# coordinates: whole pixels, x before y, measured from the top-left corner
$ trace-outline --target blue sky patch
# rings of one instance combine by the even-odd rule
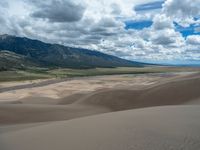
[[[190,35],[200,35],[199,31],[198,34],[196,31],[195,33],[195,28],[198,27],[200,27],[200,25],[198,26],[194,26],[196,25],[192,24],[188,27],[183,27],[179,25],[175,22],[174,21],[175,28],[176,26],[176,31],[180,32],[183,36],[184,37],[186,37]]]
[[[163,5],[164,1],[157,1],[149,3],[148,3],[135,6],[134,10],[135,8],[135,11],[144,11],[156,9],[161,9],[162,7],[162,3]]]
[[[131,29],[141,30],[145,28],[151,27],[153,23],[153,21],[149,20],[129,20],[124,22],[125,24],[125,28],[126,30]],[[174,21],[175,29],[176,31],[181,33],[184,36],[182,37],[186,37],[190,35],[200,35],[200,32],[195,32],[195,28],[200,27],[200,25],[198,26],[197,26],[194,24],[192,24],[188,27],[183,27],[178,24],[175,22]]]
[[[153,23],[151,20],[145,20],[141,21],[143,20],[138,21],[132,20],[128,20],[130,21],[125,21],[125,26],[126,24],[125,29],[129,30],[127,29],[131,29],[142,30],[142,29],[150,27]]]

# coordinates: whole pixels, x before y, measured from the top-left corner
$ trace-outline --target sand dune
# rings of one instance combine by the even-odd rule
[[[200,104],[200,74],[186,74],[182,73],[177,75],[160,74],[140,76],[114,76],[83,79],[57,83],[35,88],[28,88],[0,93],[0,150],[69,150],[166,150],[195,150],[200,149]]]
[[[87,105],[77,105],[67,106],[47,105],[22,104],[24,105],[17,104],[8,105],[10,104],[8,104],[6,105],[0,105],[0,124],[2,125],[15,124],[25,123],[42,122],[50,121],[67,120],[80,117],[103,113],[108,112],[112,111],[104,107],[94,107]]]
[[[72,94],[68,96],[56,99],[44,97],[32,97],[20,99],[18,104],[13,103],[9,104],[0,104],[0,124],[13,124],[26,123],[41,122],[52,121],[67,120],[97,114],[123,110],[139,108],[158,106],[172,105],[189,104],[199,103],[200,95],[200,74],[191,75],[182,77],[183,76],[167,81],[163,82],[141,87],[138,90],[134,87],[129,86],[125,86],[122,88],[117,88],[103,89],[89,92],[85,93],[78,93]]]
[[[141,109],[110,113],[66,121],[57,122],[31,127],[12,132],[5,132],[0,135],[0,149],[3,150],[65,150],[73,150],[170,150],[195,150],[200,149],[200,136],[199,132],[200,128],[200,106],[166,106],[164,107],[157,107]]]
[[[176,80],[168,82],[163,84],[159,84],[150,88],[146,89],[134,90],[129,89],[117,90],[115,89],[98,92],[94,93],[79,100],[78,103],[102,106],[104,106],[114,110],[120,110],[138,108],[149,107],[153,106],[174,105],[182,104],[197,100],[200,96],[200,74],[195,74],[197,75],[192,75],[189,79],[188,77],[184,78],[180,78]]]
[[[11,90],[5,91],[1,93],[0,94],[0,105],[2,101],[21,101],[26,104],[37,104],[42,104],[43,101],[45,103],[43,104],[48,104],[48,99],[47,101],[48,98],[51,105],[52,103],[51,99],[55,100],[55,103],[60,102],[59,100],[66,97],[79,93],[88,93],[93,92],[97,90],[113,88],[120,88],[130,86],[132,87],[132,89],[135,87],[139,88],[140,87],[142,88],[151,84],[153,84],[160,81],[177,76],[176,74],[172,74],[169,78],[168,75],[152,74],[148,74],[150,75],[122,75],[95,77],[82,78],[64,81],[62,79],[56,83],[47,85],[45,87],[42,83],[38,83],[37,86],[40,85],[42,86],[38,87],[34,87],[30,84],[26,84],[24,88],[20,89],[16,88],[16,84],[15,82],[12,88],[10,82],[9,88],[13,89]],[[36,100],[39,98],[41,101]]]

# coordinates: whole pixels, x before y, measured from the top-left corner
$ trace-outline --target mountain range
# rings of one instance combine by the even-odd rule
[[[76,48],[55,44],[45,43],[41,41],[37,40],[30,39],[25,37],[19,37],[8,35],[0,35],[0,69],[5,70],[14,68],[15,69],[22,69],[30,66],[47,67],[52,67],[75,68],[82,68],[109,67],[141,67],[145,65],[144,63],[134,62],[136,61],[131,61],[123,59],[110,55],[102,53],[97,51],[80,48]]]

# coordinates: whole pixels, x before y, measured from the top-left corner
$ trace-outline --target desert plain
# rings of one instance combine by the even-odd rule
[[[80,77],[69,79],[53,79],[19,82],[4,82],[0,83],[0,150],[196,150],[200,149],[200,75],[199,71],[191,71],[189,72],[151,73],[143,74],[110,75],[89,77]]]

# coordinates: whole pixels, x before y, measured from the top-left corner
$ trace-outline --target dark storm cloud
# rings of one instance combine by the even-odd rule
[[[85,11],[86,8],[82,5],[80,4],[76,4],[72,1],[68,0],[52,0],[50,1],[41,3],[43,2],[36,3],[35,1],[32,1],[32,3],[34,3],[36,7],[36,11],[31,14],[32,17],[38,18],[47,19],[51,22],[75,22],[81,20]]]

